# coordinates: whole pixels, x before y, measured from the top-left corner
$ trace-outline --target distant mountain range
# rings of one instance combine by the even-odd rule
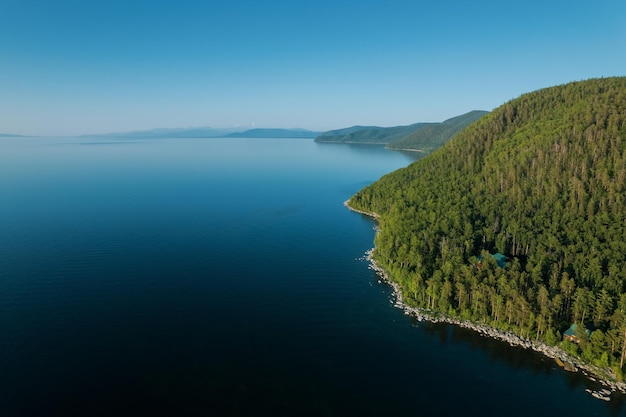
[[[233,129],[216,129],[208,127],[195,127],[191,128],[159,128],[148,130],[95,134],[80,135],[79,137],[88,138],[92,137],[97,138],[173,138],[201,138],[225,136],[237,130]]]
[[[0,133],[0,137],[23,137],[23,135],[9,134],[4,133]]]
[[[208,127],[198,127],[196,128],[161,128],[142,131],[138,131],[114,133],[82,135],[79,137],[118,138],[200,138],[223,137],[272,138],[316,138],[321,133],[298,128],[290,129],[254,129],[242,131],[236,128],[224,129],[216,129]]]
[[[209,127],[175,128],[159,128],[148,130],[80,135],[75,137],[86,138],[129,138],[138,139],[161,138],[214,138],[218,137],[241,138],[292,138],[313,139],[317,142],[346,143],[384,145],[392,149],[415,150],[427,152],[436,149],[465,127],[488,112],[482,111],[474,111],[455,117],[439,123],[417,123],[406,126],[387,127],[369,126],[356,126],[324,132],[312,131],[299,128],[284,129],[280,128],[259,128],[244,130],[237,128],[216,129]],[[0,137],[19,137],[23,135],[7,134],[0,134]]]
[[[489,112],[476,110],[441,122],[429,123],[417,123],[406,126],[387,127],[367,126],[355,126],[326,132],[316,138],[315,142],[359,144],[387,145],[388,148],[429,152],[441,146],[464,128]]]

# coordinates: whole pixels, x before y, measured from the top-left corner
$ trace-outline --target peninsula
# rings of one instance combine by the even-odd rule
[[[573,361],[607,381],[618,381],[610,387],[621,390],[626,356],[626,174],[626,76],[575,82],[522,95],[474,122],[432,154],[400,170],[387,175],[354,195],[346,204],[352,209],[376,215],[379,225],[372,257],[377,269],[396,285],[403,304],[414,313],[432,320],[442,320],[472,326],[493,336],[510,335],[529,347],[536,346],[550,356]]]

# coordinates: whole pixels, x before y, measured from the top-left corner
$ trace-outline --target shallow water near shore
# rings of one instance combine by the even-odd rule
[[[597,387],[583,375],[566,373],[546,357],[446,324],[416,323],[395,307],[390,287],[379,282],[364,257],[374,238],[373,220],[344,208],[343,202],[365,185],[421,156],[372,146],[317,144],[310,140],[228,139],[91,140],[67,138],[0,139],[0,415],[14,416],[305,415],[400,415],[551,416],[555,415],[616,416],[624,413],[623,398],[616,395],[608,404],[590,396],[584,389]]]

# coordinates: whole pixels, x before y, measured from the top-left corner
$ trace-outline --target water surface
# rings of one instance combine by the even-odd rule
[[[564,373],[547,358],[443,324],[416,324],[394,307],[389,288],[379,282],[362,257],[374,238],[372,220],[344,209],[342,201],[382,175],[410,163],[418,155],[389,151],[381,147],[317,144],[310,140],[228,139],[91,140],[19,138],[0,141],[0,415],[15,416],[181,416],[238,415],[297,416],[394,415],[488,416],[621,415],[621,402],[602,403],[583,392],[592,383],[578,375]]]

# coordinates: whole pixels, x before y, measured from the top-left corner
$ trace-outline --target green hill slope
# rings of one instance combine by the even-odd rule
[[[244,131],[245,132],[237,132],[226,135],[226,137],[241,138],[297,138],[312,139],[318,136],[320,132],[311,131],[303,129],[293,128],[295,129],[269,128],[257,128]]]
[[[326,132],[318,136],[315,140],[317,142],[359,144],[368,144],[385,145],[405,137],[426,124],[424,123],[418,123],[406,126],[387,127],[367,126],[355,126],[343,129],[334,130]]]
[[[473,111],[463,115],[452,118],[440,123],[436,122],[430,123],[417,123],[406,126],[387,127],[365,126],[355,126],[326,132],[318,136],[314,141],[318,142],[356,144],[364,144],[385,145],[392,149],[414,150],[425,152],[429,152],[441,146],[468,125],[489,112]]]
[[[420,150],[426,152],[431,151],[440,147],[458,133],[472,123],[489,112],[484,111],[472,111],[463,115],[452,118],[440,123],[429,123],[400,139],[389,143],[388,148],[395,149]]]
[[[380,231],[376,239],[375,259],[401,287],[408,303],[515,332],[524,337],[543,340],[550,344],[560,343],[562,333],[574,322],[593,330],[590,337],[581,331],[578,344],[562,342],[563,348],[604,369],[610,368],[620,379],[626,350],[626,78],[620,77],[571,83],[526,94],[500,107],[467,128],[437,151],[404,169],[391,173],[352,197],[349,203],[352,208],[380,214]],[[502,252],[513,260],[504,268],[499,267],[488,253]]]

